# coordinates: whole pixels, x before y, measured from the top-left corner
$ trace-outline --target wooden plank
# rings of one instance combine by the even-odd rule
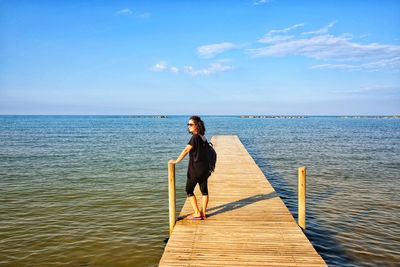
[[[315,250],[273,188],[240,141],[238,137],[233,135],[221,135],[211,138],[218,155],[216,170],[209,179],[209,188],[210,202],[207,210],[208,218],[202,221],[189,221],[184,219],[178,221],[171,235],[159,264],[159,266],[277,266],[328,266]],[[190,203],[186,201],[179,216],[183,217],[193,212]],[[201,201],[201,195],[197,187],[196,189],[199,205]]]

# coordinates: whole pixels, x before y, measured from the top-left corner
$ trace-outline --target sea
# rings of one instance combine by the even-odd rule
[[[116,267],[129,266],[142,267],[157,266],[168,238],[168,204],[167,161],[177,157],[189,140],[186,124],[189,116],[0,116],[0,266],[34,267],[61,266],[108,266]],[[302,166],[307,167],[307,204],[306,235],[329,266],[400,266],[400,117],[305,116],[204,116],[207,139],[214,135],[229,134],[237,135],[296,219],[297,217],[297,169]],[[184,163],[177,165],[177,210],[180,210],[185,200],[186,158]]]

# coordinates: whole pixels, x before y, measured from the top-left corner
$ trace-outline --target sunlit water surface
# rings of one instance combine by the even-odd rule
[[[171,117],[167,118],[122,116],[0,116],[0,266],[157,266],[165,245],[164,241],[168,236],[168,208],[167,161],[177,156],[190,138],[185,129],[187,117]],[[245,119],[237,117],[205,117],[208,137],[218,134],[237,134],[241,140],[292,212],[297,218],[297,167],[307,166],[307,235],[329,266],[399,266],[400,258],[400,142],[400,119],[382,118],[307,117],[302,119],[275,118],[265,119]],[[185,199],[184,189],[186,162],[177,166],[177,205],[179,210]]]

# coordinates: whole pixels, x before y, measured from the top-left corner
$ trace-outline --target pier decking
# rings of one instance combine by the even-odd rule
[[[210,200],[208,208],[208,218],[203,221],[189,221],[184,219],[178,221],[171,235],[159,264],[159,266],[289,266],[327,266],[324,261],[315,250],[294,219],[285,205],[242,144],[237,136],[223,136],[213,136],[212,141],[217,152],[218,158],[216,170],[209,179],[209,188]],[[187,200],[179,216],[185,216],[193,212]],[[197,190],[198,201],[201,205],[201,195]]]

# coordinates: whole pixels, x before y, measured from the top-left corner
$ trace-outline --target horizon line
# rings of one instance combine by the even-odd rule
[[[150,117],[148,116],[155,117],[172,117],[191,116],[195,115],[207,117],[221,117],[225,116],[230,117],[286,117],[400,117],[400,114],[383,114],[385,115],[372,114],[368,115],[364,114],[344,114],[340,115],[336,114],[327,115],[329,114],[321,115],[293,114],[275,114],[277,115],[271,114],[0,114],[0,116],[100,116],[123,116]]]

